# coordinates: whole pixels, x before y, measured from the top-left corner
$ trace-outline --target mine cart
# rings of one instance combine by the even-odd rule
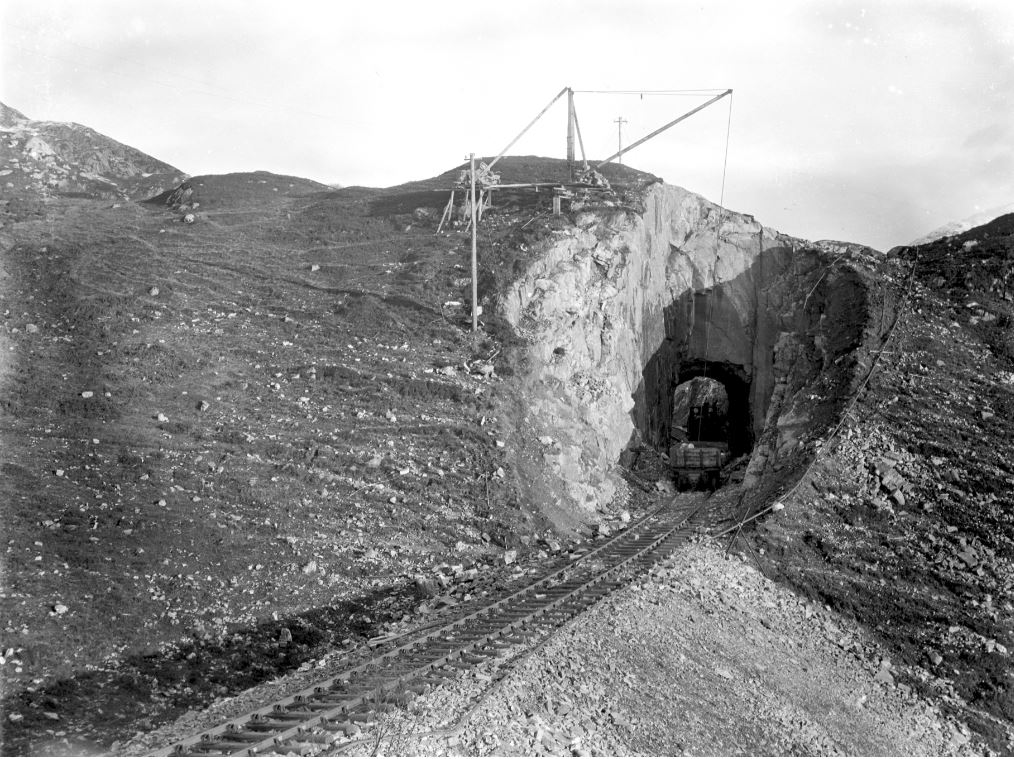
[[[673,446],[670,450],[670,461],[678,488],[682,490],[706,487],[714,489],[720,484],[721,470],[729,462],[730,456],[727,443],[711,441],[699,441],[691,443],[681,443]]]

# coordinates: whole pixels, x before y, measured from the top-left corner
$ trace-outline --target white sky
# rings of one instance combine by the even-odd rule
[[[0,100],[33,118],[81,122],[193,174],[263,169],[330,182],[383,186],[431,176],[459,163],[470,152],[495,155],[561,88],[660,90],[732,87],[733,94],[725,203],[787,233],[814,239],[844,239],[888,249],[942,224],[1014,200],[1014,2],[908,1],[857,2],[598,0],[443,1],[176,0],[161,3],[132,0],[1,0],[0,5]],[[625,162],[718,201],[729,107],[727,98],[627,155]],[[626,144],[698,104],[701,98],[577,95],[577,111],[590,157],[604,157],[616,148],[616,117],[623,116]],[[563,99],[511,152],[564,157],[566,112]]]

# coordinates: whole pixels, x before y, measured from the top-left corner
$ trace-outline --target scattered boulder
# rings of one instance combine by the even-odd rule
[[[418,574],[414,579],[414,586],[418,594],[424,597],[428,598],[436,596],[439,590],[436,580]]]
[[[182,206],[188,204],[191,200],[193,196],[193,188],[185,182],[170,193],[166,199],[166,205],[172,208],[178,209]]]

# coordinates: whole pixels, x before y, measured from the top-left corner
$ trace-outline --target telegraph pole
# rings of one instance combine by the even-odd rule
[[[622,155],[623,151],[622,136],[622,125],[629,122],[621,116],[614,121],[618,124],[618,162],[622,165]]]
[[[477,234],[475,166],[474,153],[470,153],[471,206],[471,245],[472,309],[472,332],[478,331],[477,279]]]

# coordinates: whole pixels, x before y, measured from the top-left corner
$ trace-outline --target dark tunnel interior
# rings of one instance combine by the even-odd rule
[[[727,443],[733,457],[750,452],[754,442],[750,404],[750,383],[742,367],[726,363],[688,360],[681,363],[673,388],[672,419],[670,426],[670,438],[672,442],[718,441]]]

